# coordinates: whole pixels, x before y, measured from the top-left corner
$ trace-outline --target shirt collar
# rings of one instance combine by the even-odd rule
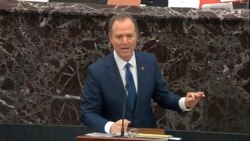
[[[121,71],[127,63],[130,63],[132,67],[133,66],[135,69],[136,67],[136,62],[134,50],[133,53],[132,57],[129,61],[129,62],[124,61],[123,59],[119,57],[115,50],[114,51],[114,58],[117,64],[119,71]]]

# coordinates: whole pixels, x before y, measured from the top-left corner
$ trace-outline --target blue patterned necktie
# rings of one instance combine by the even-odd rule
[[[126,72],[125,76],[126,80],[126,87],[128,95],[128,99],[127,100],[129,108],[133,113],[135,108],[136,102],[137,93],[136,90],[134,80],[131,72],[130,69],[131,64],[127,63],[125,66],[126,68]]]

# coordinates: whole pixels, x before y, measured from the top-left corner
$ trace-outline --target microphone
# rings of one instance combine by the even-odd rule
[[[125,86],[125,90],[126,92],[124,96],[123,106],[122,117],[122,122],[121,133],[121,137],[125,137],[124,134],[125,130],[124,132],[124,120],[125,116],[126,104],[126,100],[128,92],[128,83],[126,82]]]

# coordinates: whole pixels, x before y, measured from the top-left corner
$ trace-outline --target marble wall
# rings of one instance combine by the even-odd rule
[[[42,3],[20,2],[13,0],[0,0],[0,7],[0,123],[18,123],[60,125],[82,125],[79,119],[81,98],[87,66],[99,58],[109,53],[112,49],[109,43],[106,30],[108,20],[113,14],[126,12],[134,16],[138,21],[140,32],[140,38],[137,49],[153,53],[157,56],[162,72],[168,83],[169,87],[179,95],[184,96],[186,91],[195,91],[200,90],[206,92],[206,98],[195,109],[187,113],[181,113],[164,109],[156,106],[155,111],[159,127],[163,127],[169,130],[179,130],[225,132],[249,133],[250,103],[250,75],[249,22],[249,9],[239,9],[234,11],[214,10],[177,9],[153,7],[119,7],[91,4],[53,3]]]

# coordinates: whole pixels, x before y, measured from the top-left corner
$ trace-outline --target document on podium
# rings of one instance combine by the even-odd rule
[[[99,137],[114,137],[114,135],[106,133],[94,132],[92,133],[85,134],[86,136]]]
[[[153,134],[147,134],[139,133],[135,136],[138,138],[146,138],[155,139],[159,139],[174,140],[181,140],[181,138],[175,137],[174,137],[171,135],[167,135]]]
[[[126,132],[125,135],[125,137],[130,138],[141,138],[154,139],[169,140],[181,140],[181,138],[177,137],[173,137],[172,135],[168,135],[154,134],[146,134],[142,133],[132,134],[128,132]],[[95,132],[91,133],[85,134],[86,136],[97,137],[117,137],[121,135],[119,134],[114,134],[102,133],[98,132]]]

